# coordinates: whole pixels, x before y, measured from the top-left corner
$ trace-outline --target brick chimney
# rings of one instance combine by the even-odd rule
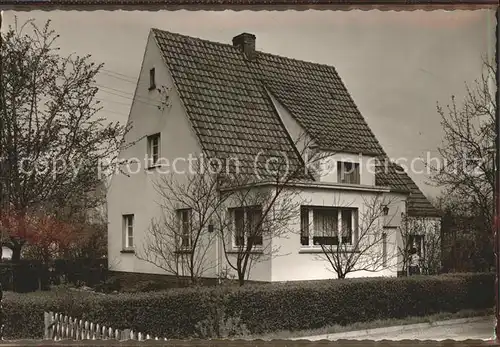
[[[256,36],[252,34],[248,33],[242,33],[242,34],[235,36],[232,41],[233,42],[233,46],[238,47],[245,55],[248,60],[254,60],[256,56],[255,46]]]

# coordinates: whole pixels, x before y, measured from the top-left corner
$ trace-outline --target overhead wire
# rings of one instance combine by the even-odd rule
[[[131,101],[131,103],[119,102],[120,101],[101,99],[103,98],[96,98],[103,102],[107,102],[124,105],[130,105],[134,101],[135,96],[135,102],[156,106],[161,106],[156,104],[155,104],[145,98],[136,96],[134,92],[130,92],[100,84],[95,84],[100,87],[99,91],[125,99]],[[120,72],[114,71],[109,69],[101,68],[100,73],[115,79],[133,84],[137,84],[138,80],[137,76],[128,75]],[[411,151],[414,152],[424,152],[439,153],[437,148],[432,149],[426,148],[418,148]],[[128,116],[128,114],[121,113],[117,111],[103,108],[102,111],[120,115]],[[384,148],[395,148],[397,147],[391,146],[384,146]]]

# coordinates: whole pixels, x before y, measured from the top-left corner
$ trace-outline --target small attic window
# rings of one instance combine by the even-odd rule
[[[151,68],[149,73],[149,77],[150,81],[149,90],[152,90],[156,88],[155,77],[155,68]]]

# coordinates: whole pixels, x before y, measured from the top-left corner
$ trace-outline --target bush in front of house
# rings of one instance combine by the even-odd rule
[[[284,284],[275,287],[269,286],[247,288],[227,294],[231,298],[227,306],[231,312],[242,311],[242,319],[252,333],[261,333],[269,331],[313,329],[336,324],[345,325],[382,319],[429,315],[441,312],[455,312],[465,309],[478,309],[491,308],[494,304],[494,276],[490,274],[465,274],[452,276],[419,276],[404,278],[386,278],[321,281],[305,283]]]
[[[106,258],[74,258],[72,259],[56,259],[53,263],[53,277],[60,279],[64,279],[65,282],[75,285],[83,284],[90,287],[98,285],[106,281],[108,277],[108,262]]]
[[[443,312],[455,312],[466,309],[480,309],[491,308],[494,303],[494,274],[458,274],[437,276],[419,276],[403,278],[382,278],[313,281],[294,283],[250,285],[239,288],[225,287],[174,289],[162,292],[138,293],[126,293],[107,295],[92,294],[82,295],[78,298],[51,296],[50,300],[44,300],[42,295],[34,296],[25,301],[20,293],[6,298],[4,307],[7,318],[5,332],[6,338],[40,338],[43,333],[43,310],[51,310],[118,329],[128,328],[152,335],[170,338],[206,337],[225,337],[221,336],[202,336],[208,334],[221,334],[221,330],[232,336],[238,335],[238,329],[255,334],[284,330],[312,329],[337,324],[344,325],[381,319],[428,315]]]
[[[23,293],[5,292],[2,303],[4,316],[4,339],[43,338],[44,326],[44,312],[73,312],[80,314],[89,308],[89,304],[92,300],[91,293],[74,291],[67,288],[58,288],[57,290],[51,291],[41,291],[29,293]]]
[[[0,263],[0,281],[4,290],[11,290],[22,293],[32,292],[38,290],[47,290],[49,286],[49,274],[48,267],[39,261],[27,260],[23,259],[17,262],[8,261]]]

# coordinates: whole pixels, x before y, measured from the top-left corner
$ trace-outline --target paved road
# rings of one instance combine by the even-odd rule
[[[466,323],[437,326],[407,330],[396,332],[391,332],[371,334],[370,335],[364,334],[357,337],[350,337],[347,339],[366,340],[403,340],[407,339],[430,340],[444,340],[448,339],[461,340],[476,339],[489,340],[494,337],[494,318],[489,317],[482,320]],[[315,340],[326,339],[335,340],[338,338],[323,335],[307,338],[310,340]],[[344,339],[347,337],[340,337],[340,339]]]

